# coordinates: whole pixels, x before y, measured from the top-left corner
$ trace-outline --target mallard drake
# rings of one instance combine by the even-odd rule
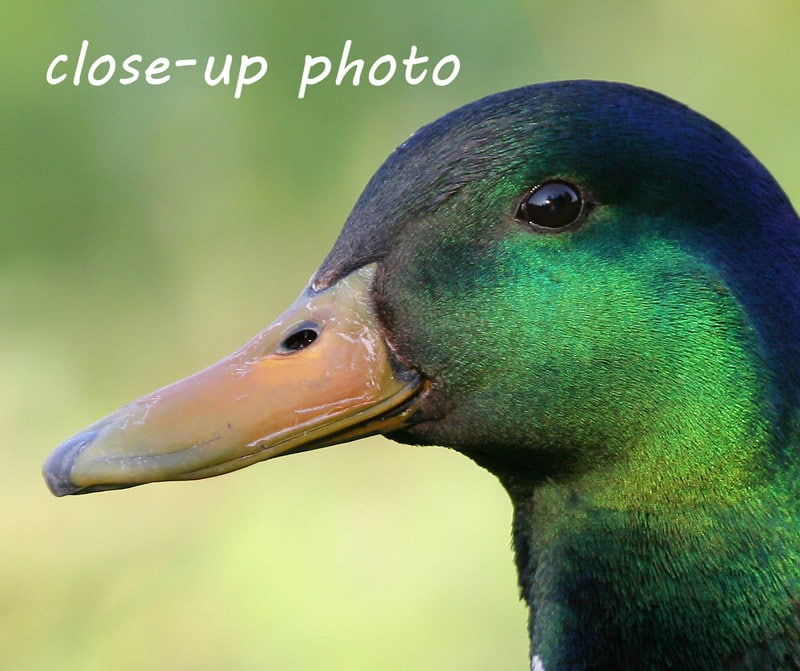
[[[531,669],[800,669],[800,479],[797,473],[800,322],[800,223],[787,197],[765,168],[731,135],[701,115],[655,92],[612,82],[568,81],[527,87],[491,96],[456,110],[418,131],[392,154],[367,185],[331,251],[298,299],[270,326],[226,360],[116,411],[59,446],[45,462],[45,479],[56,496],[111,489],[160,480],[204,478],[267,459],[380,433],[400,442],[453,447],[496,475],[513,500],[513,541],[522,597],[530,607]]]

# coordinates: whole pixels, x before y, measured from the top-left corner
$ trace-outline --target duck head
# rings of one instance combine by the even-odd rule
[[[800,231],[791,203],[768,173],[736,139],[712,122],[660,94],[621,84],[575,81],[526,87],[492,96],[456,110],[417,132],[390,156],[365,188],[335,245],[297,301],[265,331],[223,362],[116,411],[58,447],[45,464],[45,478],[56,495],[125,487],[156,480],[200,478],[224,473],[271,457],[382,433],[402,442],[448,446],[463,452],[498,476],[515,502],[515,546],[523,594],[532,607],[531,634],[536,663],[557,669],[590,653],[565,650],[593,617],[609,620],[578,597],[564,581],[616,582],[605,573],[630,569],[624,544],[645,552],[642,539],[685,518],[692,534],[667,543],[677,582],[702,567],[691,539],[707,533],[726,509],[749,521],[747,535],[793,494],[791,448],[796,439]],[[688,636],[685,650],[722,657],[746,648],[738,623],[707,645],[710,629]],[[665,612],[701,588],[688,578],[663,608],[650,605],[654,626],[674,634],[689,621]],[[759,623],[759,635],[780,629],[788,615],[784,611]],[[605,567],[600,573],[557,569],[594,561]],[[597,654],[612,645],[591,626]],[[576,550],[574,533],[584,533],[585,550]],[[764,600],[790,590],[782,581]],[[738,532],[730,528],[731,548],[739,548]],[[635,668],[657,668],[638,656]],[[624,586],[608,597],[623,602]],[[676,636],[660,647],[666,655]]]

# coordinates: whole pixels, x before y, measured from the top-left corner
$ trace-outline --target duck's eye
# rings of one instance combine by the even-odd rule
[[[543,183],[533,188],[523,199],[518,208],[516,215],[517,219],[545,229],[553,230],[566,228],[579,220],[584,209],[583,199],[578,188],[564,181],[556,180]]]
[[[286,352],[293,352],[304,349],[314,342],[318,336],[318,329],[309,326],[305,326],[287,336],[281,344],[281,348]]]

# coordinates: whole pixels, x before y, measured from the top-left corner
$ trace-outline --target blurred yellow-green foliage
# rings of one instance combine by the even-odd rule
[[[0,538],[0,668],[26,670],[255,669],[523,669],[527,667],[526,613],[518,602],[509,539],[510,505],[493,478],[450,450],[402,447],[380,438],[283,459],[210,481],[150,486],[100,495],[55,500],[40,480],[40,463],[53,445],[120,404],[220,358],[269,322],[296,295],[329,248],[359,191],[390,150],[418,127],[460,104],[502,89],[557,78],[604,78],[646,85],[678,98],[730,128],[766,163],[795,201],[800,193],[800,3],[732,0],[507,2],[420,0],[402,3],[350,2],[68,2],[6,0],[0,8],[0,259]],[[74,63],[82,39],[90,40],[89,56],[144,54],[144,59],[264,55],[271,65],[267,76],[234,101],[231,87],[207,87],[200,72],[176,72],[166,85],[48,86],[44,74],[51,59],[66,52]],[[296,99],[305,54],[339,57],[346,39],[353,40],[352,56],[372,61],[387,52],[403,59],[412,44],[435,61],[453,52],[462,60],[460,76],[448,87],[406,85],[400,75],[384,87],[320,84]]]

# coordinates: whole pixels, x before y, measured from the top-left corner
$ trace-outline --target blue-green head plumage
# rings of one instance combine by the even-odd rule
[[[659,94],[625,85],[579,81],[534,86],[492,96],[462,108],[425,127],[395,151],[370,182],[314,282],[321,287],[367,262],[380,263],[374,299],[397,357],[431,381],[417,424],[392,436],[406,442],[454,446],[499,475],[515,504],[515,544],[523,594],[532,606],[532,652],[548,668],[798,668],[795,604],[800,594],[797,455],[800,223],[785,194],[766,170],[734,137],[708,119]],[[540,225],[524,206],[542,185],[573,188],[580,207],[556,226]]]
[[[378,259],[384,268],[375,290],[397,352],[440,385],[441,397],[430,402],[436,421],[419,424],[408,438],[471,447],[489,460],[508,458],[516,474],[520,459],[531,457],[531,472],[550,477],[539,456],[547,451],[559,465],[575,470],[591,467],[595,450],[626,449],[658,414],[663,421],[657,431],[679,431],[702,442],[714,441],[713,427],[686,426],[711,412],[726,431],[733,420],[758,440],[779,425],[783,439],[791,429],[796,401],[798,325],[800,321],[796,272],[800,243],[797,219],[784,193],[758,161],[731,135],[703,117],[656,93],[628,86],[595,82],[567,82],[529,87],[493,96],[451,113],[415,134],[386,162],[367,187],[315,282],[321,286],[365,263]],[[534,187],[556,179],[574,185],[585,205],[579,221],[563,230],[538,228],[519,218],[519,204]],[[517,449],[530,442],[536,456]]]

